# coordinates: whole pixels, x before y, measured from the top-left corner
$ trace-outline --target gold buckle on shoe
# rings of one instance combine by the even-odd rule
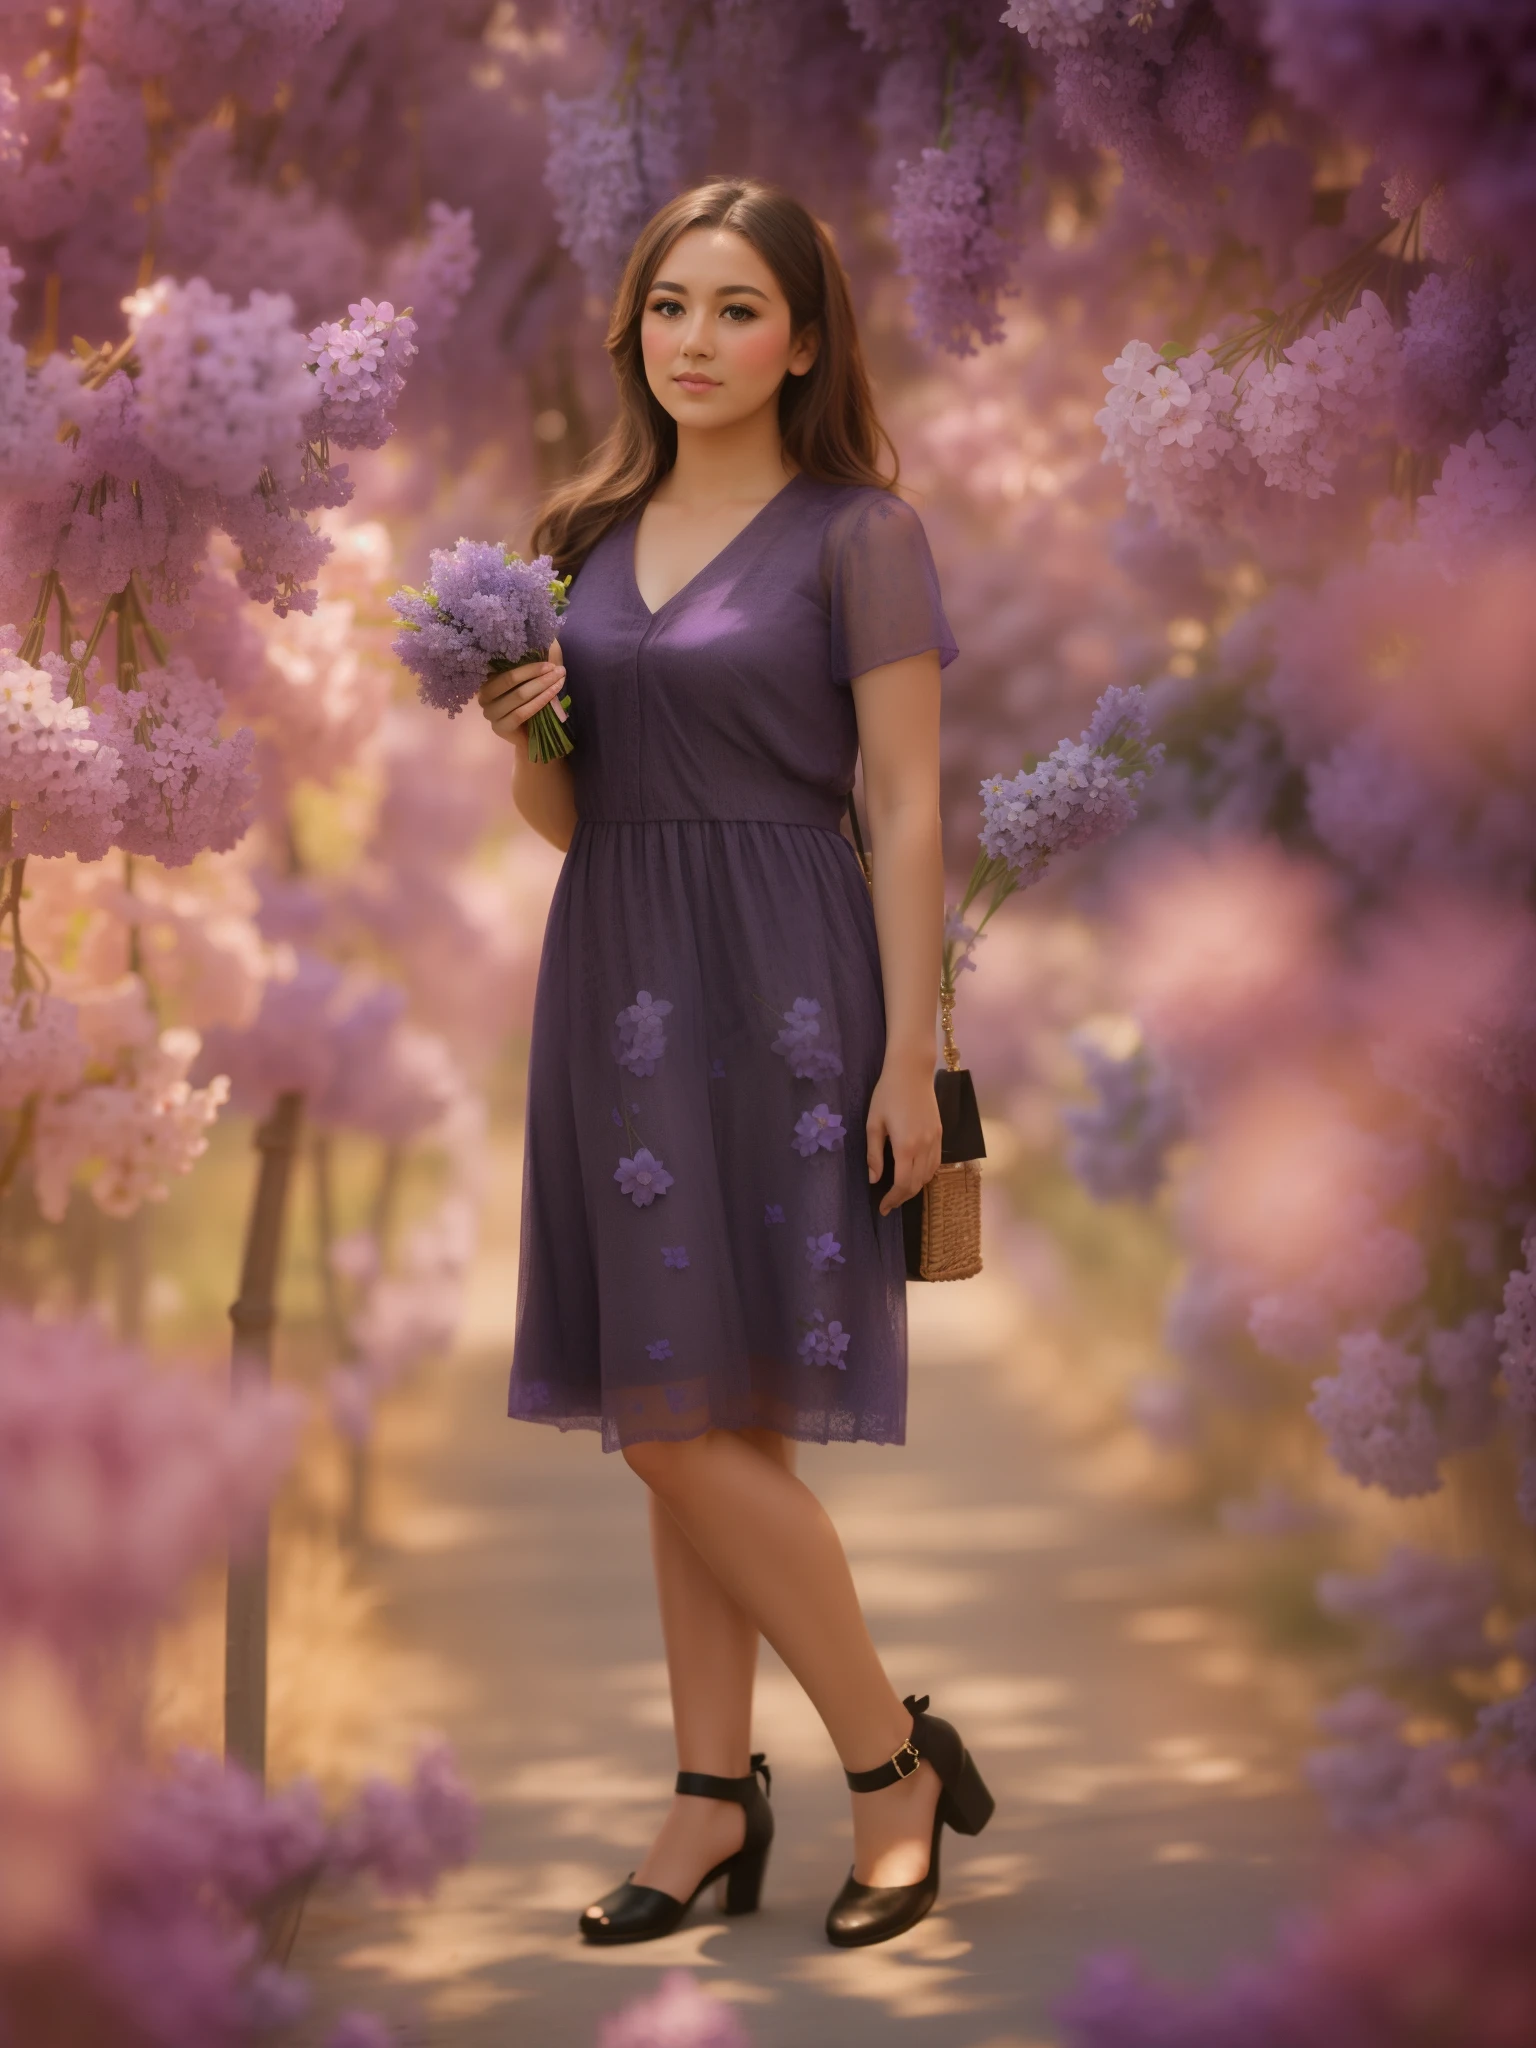
[[[923,1759],[909,1737],[901,1747],[892,1754],[889,1760],[891,1766],[896,1772],[898,1779],[905,1779],[916,1773]]]

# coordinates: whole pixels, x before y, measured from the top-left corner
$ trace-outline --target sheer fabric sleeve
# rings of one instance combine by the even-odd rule
[[[854,498],[833,515],[828,535],[832,675],[844,685],[873,668],[930,650],[938,650],[942,667],[954,658],[958,650],[943,610],[937,573],[921,519],[905,501],[886,491],[872,491]]]

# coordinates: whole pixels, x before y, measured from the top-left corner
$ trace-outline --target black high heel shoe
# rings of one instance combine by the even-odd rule
[[[583,1939],[596,1945],[613,1945],[657,1939],[676,1930],[703,1889],[723,1878],[725,1882],[724,1912],[732,1916],[757,1910],[768,1853],[774,1833],[774,1821],[768,1797],[772,1776],[763,1754],[753,1754],[748,1775],[737,1779],[692,1772],[678,1772],[675,1789],[680,1794],[730,1801],[744,1808],[747,1823],[742,1848],[704,1874],[688,1899],[680,1901],[669,1893],[627,1880],[585,1910],[578,1924]]]
[[[942,1784],[934,1817],[928,1870],[920,1881],[907,1886],[877,1887],[862,1884],[850,1874],[827,1916],[826,1931],[831,1944],[842,1947],[870,1945],[888,1940],[917,1924],[933,1908],[939,1889],[941,1831],[945,1825],[966,1836],[980,1834],[996,1805],[953,1725],[926,1712],[930,1701],[909,1696],[903,1703],[913,1717],[912,1735],[888,1762],[869,1771],[844,1773],[850,1788],[857,1792],[876,1792],[914,1774],[922,1760],[932,1765]]]

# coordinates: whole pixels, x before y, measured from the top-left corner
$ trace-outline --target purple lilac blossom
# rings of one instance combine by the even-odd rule
[[[1376,1485],[1401,1499],[1437,1492],[1441,1483],[1438,1465],[1440,1449],[1432,1414],[1420,1394],[1422,1364],[1413,1353],[1374,1332],[1354,1332],[1340,1339],[1337,1375],[1317,1379],[1308,1411],[1325,1431],[1331,1453],[1344,1471],[1366,1485]]]
[[[476,1835],[476,1805],[445,1744],[438,1741],[421,1749],[409,1783],[403,1787],[375,1777],[364,1782],[354,1805],[335,1827],[330,1861],[341,1870],[371,1870],[382,1888],[392,1894],[425,1894],[431,1891],[444,1871],[463,1865],[472,1854]]]
[[[1106,1201],[1128,1197],[1148,1201],[1167,1177],[1167,1150],[1185,1134],[1185,1113],[1180,1091],[1143,1046],[1120,1058],[1081,1032],[1072,1041],[1090,1084],[1100,1097],[1092,1106],[1070,1105],[1061,1112],[1068,1135],[1067,1165],[1097,1201]]]
[[[407,313],[397,313],[389,299],[378,303],[366,298],[349,305],[345,319],[320,323],[308,334],[308,363],[321,399],[306,416],[305,431],[315,439],[322,435],[337,448],[381,448],[395,429],[390,415],[405,385],[405,366],[416,353],[415,322]]]
[[[663,1245],[660,1250],[664,1267],[673,1270],[686,1270],[689,1265],[689,1257],[686,1247],[682,1245],[668,1246]]]
[[[647,1147],[639,1147],[632,1157],[621,1157],[613,1176],[621,1191],[638,1207],[648,1206],[659,1196],[663,1196],[674,1182],[674,1178]]]
[[[924,148],[915,161],[901,163],[893,192],[890,225],[901,273],[911,280],[910,307],[918,335],[929,345],[962,357],[1001,339],[1003,330],[997,302],[1008,287],[1013,264],[1023,166],[1022,137],[1018,121],[983,104],[954,111],[951,135],[944,146]]]
[[[1140,687],[1106,689],[1089,725],[1076,742],[1062,742],[1044,762],[1009,779],[994,776],[981,783],[984,820],[980,837],[987,856],[1007,863],[1021,884],[1037,879],[1054,855],[1100,842],[1124,830],[1138,814],[1135,799],[1150,772],[1162,759],[1162,745],[1148,745],[1148,711]]]
[[[1325,1613],[1371,1625],[1384,1636],[1383,1662],[1423,1671],[1458,1666],[1485,1666],[1497,1660],[1501,1651],[1486,1636],[1486,1619],[1497,1595],[1497,1575],[1487,1559],[1455,1559],[1397,1544],[1375,1575],[1324,1573],[1317,1583],[1317,1598]]]
[[[765,1226],[782,1225],[785,1220],[785,1214],[782,1205],[773,1203],[765,1204],[763,1218]]]
[[[663,1337],[645,1343],[646,1356],[655,1363],[671,1359],[673,1355],[673,1348],[669,1338]]]
[[[553,200],[561,242],[583,274],[591,291],[606,300],[612,295],[641,227],[679,183],[679,141],[686,114],[678,66],[644,55],[619,80],[573,100],[546,93],[544,105],[550,137],[544,180]]]
[[[783,1027],[772,1041],[771,1050],[785,1059],[795,1077],[822,1082],[840,1076],[843,1070],[841,1059],[834,1049],[819,1044],[821,1029],[821,1004],[813,999],[797,996],[789,1010],[783,1013]]]
[[[471,208],[454,208],[435,198],[425,208],[425,236],[396,251],[387,272],[390,297],[415,312],[416,345],[428,359],[437,357],[476,276],[480,255],[473,230],[473,214]]]
[[[806,1238],[806,1255],[812,1270],[821,1273],[829,1271],[832,1266],[845,1264],[841,1244],[832,1232],[823,1232],[819,1234],[808,1234]]]
[[[420,591],[407,588],[390,597],[389,606],[406,624],[391,644],[396,655],[419,679],[423,701],[456,715],[474,696],[489,674],[544,655],[556,636],[563,597],[548,555],[526,562],[497,543],[474,542],[461,538],[453,550],[432,550],[429,579]]]
[[[255,734],[244,727],[226,736],[219,731],[224,698],[215,684],[197,675],[185,658],[179,656],[163,667],[145,667],[133,689],[108,688],[100,692],[91,723],[98,738],[116,753],[125,787],[115,844],[127,852],[150,856],[168,867],[186,866],[202,851],[225,852],[237,844],[252,822],[258,787]]]
[[[1214,162],[1228,163],[1239,155],[1256,96],[1245,76],[1241,59],[1231,45],[1206,34],[1193,40],[1179,52],[1167,74],[1159,105],[1162,119],[1189,151]]]
[[[820,1103],[800,1116],[796,1121],[791,1141],[794,1148],[802,1157],[810,1158],[819,1150],[830,1151],[842,1147],[846,1134],[841,1114],[830,1110],[827,1104]]]
[[[1523,76],[1529,56],[1529,20],[1523,7],[1508,0],[1411,0],[1273,0],[1265,12],[1264,33],[1276,78],[1305,108],[1335,118],[1415,178],[1422,190],[1441,180],[1488,245],[1517,259],[1527,258],[1536,228],[1536,208],[1526,147],[1529,86],[1512,101],[1510,80]]]
[[[1409,445],[1422,450],[1436,449],[1461,431],[1478,424],[1482,398],[1504,359],[1497,294],[1490,284],[1470,272],[1431,273],[1408,299],[1408,320],[1400,338],[1399,430]]]
[[[1403,1736],[1406,1709],[1369,1686],[1354,1688],[1318,1712],[1317,1719],[1324,1732],[1337,1738],[1334,1745],[1310,1753],[1304,1763],[1306,1778],[1324,1802],[1332,1825],[1342,1833],[1378,1837],[1398,1834],[1444,1817],[1454,1797],[1448,1775],[1461,1746],[1448,1738],[1415,1745]]]
[[[1473,432],[1464,444],[1449,449],[1430,492],[1417,501],[1418,535],[1446,566],[1466,565],[1480,548],[1506,534],[1528,528],[1536,516],[1536,433],[1506,418],[1485,432]]]
[[[192,487],[212,486],[229,496],[253,490],[265,468],[280,473],[295,471],[302,416],[312,400],[312,386],[304,365],[305,342],[292,325],[293,303],[286,295],[252,291],[247,308],[237,310],[230,299],[196,276],[183,285],[167,277],[135,293],[125,304],[140,366],[135,388],[144,442],[171,471]]]
[[[670,1001],[653,997],[648,990],[640,989],[634,1002],[618,1012],[615,1020],[618,1037],[617,1059],[622,1068],[639,1077],[652,1075],[665,1051],[666,1039],[663,1021],[674,1008]]]
[[[1440,1395],[1438,1432],[1446,1451],[1471,1449],[1487,1441],[1497,1426],[1499,1414],[1494,1385],[1500,1364],[1494,1317],[1487,1311],[1473,1311],[1455,1328],[1438,1328],[1430,1332],[1424,1343],[1429,1379]]]

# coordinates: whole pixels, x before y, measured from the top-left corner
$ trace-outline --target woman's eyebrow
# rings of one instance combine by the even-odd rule
[[[748,294],[767,300],[768,295],[759,289],[748,284],[723,285],[716,289],[716,296],[732,296]],[[686,295],[689,289],[685,285],[671,281],[658,279],[653,282],[651,291],[663,290]]]

